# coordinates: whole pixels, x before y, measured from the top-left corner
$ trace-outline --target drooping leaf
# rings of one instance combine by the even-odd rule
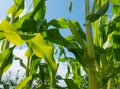
[[[50,29],[46,31],[47,36],[46,39],[52,42],[62,45],[66,47],[71,43],[64,38],[62,36],[57,28],[53,28],[55,29]]]
[[[4,20],[3,19],[0,25],[0,30],[4,32],[17,32],[17,31],[8,21]]]
[[[57,65],[53,57],[53,48],[52,47],[47,45],[44,40],[42,36],[40,35],[42,34],[38,34],[38,35],[29,41],[29,42],[31,45],[31,47],[33,51],[35,54],[36,55],[41,58],[44,58],[45,60],[49,65],[54,72],[58,71],[57,70]]]
[[[72,8],[72,0],[70,0],[69,7],[69,11],[71,14]]]
[[[15,32],[3,32],[3,33],[7,40],[14,44],[19,46],[23,44],[22,43],[25,41],[23,40],[22,40],[20,36],[18,36],[20,35]]]
[[[13,6],[9,8],[8,13],[8,14],[12,14],[13,17],[18,17],[22,12],[24,8],[24,0],[14,0],[14,5]]]
[[[3,20],[0,25],[0,30],[3,31],[3,34],[7,40],[16,45],[20,45],[24,42],[20,37],[20,36],[17,32],[17,31],[8,21],[4,20]]]
[[[31,76],[27,77],[18,84],[15,88],[16,89],[22,89],[26,87],[27,83],[31,80],[32,80],[32,74]]]
[[[109,7],[109,1],[107,1],[95,14],[91,14],[86,17],[87,20],[91,22],[93,22],[97,20],[98,18],[99,20],[99,17],[104,15],[108,9]]]
[[[63,18],[59,18],[58,20],[54,19],[49,22],[48,25],[49,26],[53,26],[59,28],[68,28],[68,24],[67,20]]]

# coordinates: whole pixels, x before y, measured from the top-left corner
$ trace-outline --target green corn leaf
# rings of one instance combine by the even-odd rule
[[[22,40],[27,41],[35,37],[37,35],[35,34],[29,34],[23,33],[19,33],[20,36]]]
[[[16,45],[22,45],[22,43],[27,41],[31,39],[36,36],[35,34],[31,34],[17,33],[19,32],[15,29],[17,28],[13,28],[15,27],[7,21],[5,20],[4,19],[0,25],[0,30],[1,30],[3,35],[4,35],[7,40]]]
[[[32,74],[31,76],[27,77],[18,84],[15,88],[16,89],[22,89],[26,87],[27,83],[31,80],[32,80]]]
[[[3,34],[1,32],[0,34],[0,40],[3,40],[5,38]]]
[[[29,46],[25,53],[25,57],[30,58],[30,57],[32,54],[32,50],[30,46]]]
[[[45,0],[33,0],[33,9],[32,13],[30,17],[31,19],[35,18],[36,19],[40,18],[44,18],[45,13],[46,9],[45,4]]]
[[[120,0],[110,0],[110,3],[117,5],[120,4]]]
[[[37,24],[35,20],[31,19],[26,19],[25,21],[24,19],[24,23],[23,21],[21,28],[19,29],[23,32],[35,32],[33,33],[37,32]]]
[[[19,60],[20,62],[20,66],[24,68],[25,69],[26,69],[26,65],[23,63],[23,59],[19,58],[20,57],[15,57],[15,60]]]
[[[24,42],[26,41],[22,40],[19,34],[15,32],[3,32],[3,34],[6,38],[7,40],[16,45],[21,46],[23,42]]]
[[[4,32],[17,32],[17,31],[8,21],[4,20],[3,19],[0,25],[0,30]]]
[[[52,42],[62,45],[66,47],[70,45],[70,42],[68,41],[64,38],[63,37],[60,33],[58,29],[59,28],[53,28],[55,29],[50,29],[46,31],[47,37],[46,35],[46,39]]]
[[[53,57],[53,48],[52,47],[47,45],[44,40],[42,36],[40,35],[42,34],[38,34],[38,35],[29,41],[29,42],[31,45],[31,47],[33,51],[35,54],[36,55],[41,58],[44,58],[54,72],[58,71],[57,70],[57,65]]]
[[[24,42],[21,38],[19,34],[18,34],[16,29],[8,22],[5,20],[3,20],[0,25],[0,30],[3,31],[3,34],[7,40],[16,45],[22,45],[23,41]]]
[[[14,48],[14,47],[4,50],[1,54],[0,52],[0,74],[1,74],[9,69],[10,65],[11,67],[13,57],[12,52]]]
[[[113,5],[112,8],[112,13],[115,14],[119,15],[120,13],[120,6],[118,5]]]
[[[108,1],[95,13],[98,14],[101,16],[103,16],[105,14],[109,7],[109,1]]]
[[[40,64],[40,58],[39,58],[34,55],[33,55],[31,59],[30,66],[30,75],[36,74],[37,71]]]
[[[98,18],[99,20],[100,15],[95,13],[96,14],[91,14],[86,17],[86,19],[90,21],[91,22],[93,22],[97,20]]]
[[[79,33],[80,28],[79,30],[76,26],[77,22],[71,22],[70,19],[68,24],[71,31],[73,35],[75,40],[80,44],[82,48],[85,48],[85,44],[83,39],[81,35]]]
[[[100,44],[100,38],[99,40],[100,36],[99,33],[100,35],[100,33],[98,25],[100,23],[97,21],[96,20],[93,24],[94,30],[94,34],[95,32],[94,37],[94,44],[97,46],[101,45]]]
[[[59,28],[68,28],[68,24],[67,20],[63,18],[59,18],[58,20],[54,19],[49,22],[48,25],[49,26],[53,26]]]
[[[79,89],[76,85],[72,79],[64,79],[64,80],[67,85],[68,89]]]
[[[7,40],[3,40],[1,46],[1,51],[3,51],[5,49],[6,41]]]
[[[13,6],[9,8],[8,13],[8,14],[12,14],[13,17],[18,17],[22,12],[24,8],[24,0],[14,0],[14,5]]]
[[[109,1],[107,1],[95,14],[91,14],[86,17],[87,20],[91,22],[93,22],[97,20],[98,18],[99,20],[99,17],[104,15],[108,9],[109,7]]]
[[[13,22],[13,26],[17,29],[20,29],[22,26],[25,20],[31,19],[30,18],[30,17],[32,13],[33,12],[30,12],[26,14],[20,18],[14,23]]]

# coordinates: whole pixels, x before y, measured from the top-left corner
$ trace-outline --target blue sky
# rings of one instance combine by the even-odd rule
[[[57,19],[61,17],[74,19],[77,20],[82,23],[83,22],[84,14],[84,9],[83,11],[84,6],[84,2],[83,1],[85,0],[73,0],[73,8],[72,13],[69,13],[68,6],[68,5],[70,1],[71,0],[47,0],[46,3],[47,7],[46,18],[48,21],[54,18]],[[13,0],[0,0],[0,20],[4,19],[6,17],[8,8],[11,6],[12,6],[13,2]],[[32,0],[26,0],[27,4]]]
[[[64,18],[68,18],[76,20],[82,25],[83,25],[85,21],[84,12],[85,14],[84,9],[84,1],[86,0],[72,0],[73,2],[73,6],[72,13],[69,13],[68,6],[68,5],[70,1],[71,0],[47,0],[46,2],[47,10],[46,14],[46,18],[48,21],[54,18],[57,19],[62,17]],[[6,17],[8,8],[11,6],[12,6],[13,2],[13,0],[0,0],[0,20],[4,19]],[[27,5],[32,1],[30,0],[25,0],[27,3]],[[93,1],[93,0],[90,0],[92,5]]]

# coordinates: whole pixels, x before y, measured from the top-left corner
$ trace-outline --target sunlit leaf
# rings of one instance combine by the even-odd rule
[[[120,4],[120,0],[110,0],[110,3],[117,5]]]
[[[2,21],[0,25],[0,30],[4,31],[5,32],[17,32],[17,30],[7,21],[6,20],[2,20]]]
[[[0,34],[0,40],[3,40],[5,38],[3,34],[1,32]]]
[[[40,35],[42,34],[38,34],[37,36],[30,40],[31,47],[33,51],[35,54],[36,55],[41,58],[44,58],[49,65],[53,70],[55,73],[57,69],[57,65],[53,57],[53,48],[52,47],[47,45],[44,40],[42,36]]]
[[[3,32],[3,33],[7,40],[14,44],[19,46],[23,44],[22,43],[25,41],[23,40],[22,40],[20,36],[18,36],[20,35],[15,32]]]
[[[14,5],[13,6],[9,8],[8,13],[8,14],[12,14],[13,17],[15,17],[19,16],[22,12],[24,8],[24,0],[14,0]]]
[[[25,41],[22,40],[17,32],[17,31],[10,23],[5,20],[3,20],[0,25],[0,30],[3,31],[3,34],[7,40],[16,45],[23,45],[21,44]]]
[[[20,82],[15,88],[16,89],[22,89],[26,87],[27,83],[31,80],[32,80],[32,75],[28,77],[27,77]]]

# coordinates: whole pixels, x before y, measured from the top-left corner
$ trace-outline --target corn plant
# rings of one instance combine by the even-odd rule
[[[2,44],[1,46],[0,61],[0,83],[3,84],[5,89],[5,84],[2,80],[2,76],[9,68],[12,64],[14,59],[20,61],[20,65],[26,70],[26,77],[18,84],[16,84],[15,89],[28,89],[33,88],[34,79],[39,79],[39,83],[34,88],[37,89],[82,89],[116,89],[120,87],[120,79],[119,81],[120,74],[119,67],[120,59],[119,61],[120,44],[119,40],[120,36],[120,32],[119,31],[120,27],[119,22],[120,16],[119,8],[120,0],[94,0],[91,10],[90,4],[90,0],[85,0],[85,18],[86,20],[84,24],[86,31],[83,31],[82,27],[78,21],[64,18],[54,19],[54,18],[48,22],[45,17],[46,8],[47,8],[45,4],[46,0],[33,0],[30,6],[31,9],[28,8],[28,11],[23,15],[21,15],[24,9],[25,4],[25,0],[14,0],[14,5],[8,9],[8,16],[6,16],[6,19],[3,19],[0,24],[0,40]],[[56,61],[54,57],[55,55],[54,50],[57,44],[58,48],[58,62],[67,62],[67,69],[66,78],[63,78],[57,75],[59,65]],[[27,65],[24,64],[22,59],[14,55],[13,54],[13,50],[18,46],[26,46],[27,50],[25,53],[27,60]],[[64,38],[59,31],[61,29],[66,29],[71,31],[71,34],[67,34]],[[63,87],[57,84],[57,80],[64,80],[67,86]],[[107,13],[109,7],[113,8],[112,9],[112,14],[111,19]],[[75,56],[71,57],[66,55],[67,54],[65,48]],[[72,0],[70,1],[69,10],[72,14]],[[70,74],[72,74],[72,78],[69,78]],[[81,73],[84,69],[85,74]],[[44,63],[40,62],[45,59]],[[64,55],[64,57],[61,56]]]

